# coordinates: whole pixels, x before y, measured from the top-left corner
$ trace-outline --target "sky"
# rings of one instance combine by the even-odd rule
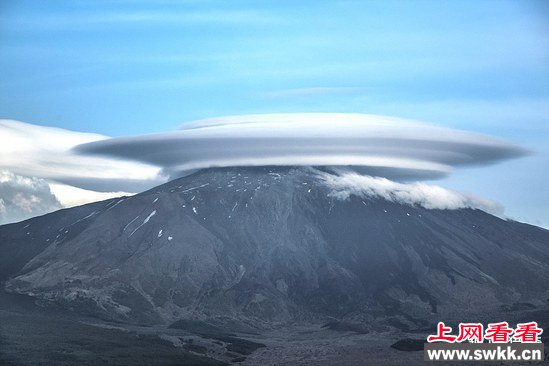
[[[493,165],[460,169],[435,184],[472,193],[501,203],[510,217],[549,228],[549,193],[546,187],[549,168],[549,5],[544,1],[269,1],[75,1],[5,1],[0,2],[0,118],[115,138],[175,130],[189,121],[220,116],[271,113],[366,113],[404,118],[496,136],[530,151],[530,155]]]

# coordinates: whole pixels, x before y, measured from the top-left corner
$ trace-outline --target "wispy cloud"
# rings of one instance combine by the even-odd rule
[[[250,10],[234,10],[230,9],[220,10],[145,9],[129,11],[80,12],[76,14],[64,13],[51,13],[46,16],[29,16],[22,18],[16,18],[4,16],[0,18],[5,26],[24,29],[58,30],[63,29],[83,29],[91,27],[116,25],[117,26],[142,25],[150,24],[170,26],[193,26],[203,24],[232,25],[255,24],[261,25],[284,22],[284,18],[266,12]]]
[[[78,188],[73,186],[55,183],[49,183],[50,190],[52,192],[63,207],[71,207],[93,202],[104,200],[115,197],[127,196],[132,195],[137,192],[125,192],[121,191],[113,192],[100,192]]]
[[[354,172],[341,171],[337,174],[333,174],[317,171],[318,176],[332,191],[331,195],[338,199],[346,200],[352,195],[367,198],[379,198],[402,204],[415,205],[431,209],[454,209],[469,208],[480,209],[499,216],[503,215],[503,206],[496,202],[478,197],[471,194],[452,191],[436,185],[421,183],[410,183],[404,184],[392,181],[385,178],[360,175]]]
[[[367,89],[366,88],[358,87],[308,87],[306,88],[297,88],[277,90],[265,92],[260,94],[261,97],[268,99],[281,99],[301,97],[310,97],[331,95],[338,94],[351,94],[363,92]]]
[[[372,101],[365,97],[359,96],[355,98],[355,104],[366,105],[371,109],[381,113],[398,114],[439,121],[462,128],[468,128],[472,127],[493,130],[500,128],[502,132],[511,132],[518,129],[545,132],[549,132],[549,98],[510,98],[502,100],[498,100],[471,98],[419,101]]]

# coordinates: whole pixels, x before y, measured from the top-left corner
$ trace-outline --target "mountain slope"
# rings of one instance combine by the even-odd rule
[[[169,323],[182,318],[239,320],[261,326],[298,320],[312,320],[332,317],[358,320],[372,324],[387,324],[406,329],[425,326],[435,318],[457,318],[465,313],[484,314],[522,303],[543,303],[549,296],[549,231],[532,226],[503,220],[479,210],[434,210],[355,196],[343,201],[330,196],[330,188],[309,168],[232,168],[204,170],[135,196],[102,202],[62,211],[20,223],[0,227],[0,250],[4,258],[15,256],[18,264],[2,268],[6,289],[57,303],[80,312],[128,322]]]

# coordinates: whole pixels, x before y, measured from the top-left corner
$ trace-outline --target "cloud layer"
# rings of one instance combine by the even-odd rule
[[[445,177],[457,167],[488,164],[524,155],[526,151],[509,143],[484,135],[401,119],[374,115],[316,113],[312,114],[276,114],[233,116],[202,120],[186,124],[178,131],[132,137],[127,137],[96,141],[78,146],[75,151],[86,154],[94,154],[131,160],[160,167],[168,175],[174,177],[196,169],[216,167],[277,165],[306,166],[346,166],[364,174],[398,180],[421,180]]]
[[[137,192],[163,182],[162,177],[158,176],[159,169],[139,163],[123,161],[119,159],[85,156],[71,152],[74,146],[84,143],[109,138],[101,135],[77,132],[56,128],[39,126],[12,120],[0,120],[0,196],[0,224],[18,221],[53,211],[58,209]]]
[[[0,223],[23,219],[64,207],[138,192],[197,169],[238,166],[321,166],[348,170],[340,176],[325,174],[320,177],[333,188],[335,196],[343,198],[351,194],[380,197],[397,202],[420,205],[429,208],[450,208],[473,207],[500,214],[503,210],[495,203],[422,183],[401,184],[397,181],[416,181],[444,177],[458,167],[489,164],[524,155],[526,151],[516,146],[488,136],[395,118],[360,114],[327,114],[277,114],[222,117],[186,123],[180,130],[142,136],[115,138],[34,125],[10,120],[0,120],[1,157]]]
[[[73,147],[87,142],[108,139],[108,137],[96,134],[71,131],[57,128],[40,126],[12,120],[0,120],[0,157],[0,168],[25,177],[36,177],[89,190],[105,192],[122,191],[135,192],[153,185],[158,178],[159,169],[139,163],[124,161],[117,159],[80,155],[71,151]]]
[[[332,196],[343,200],[348,199],[351,195],[355,195],[366,198],[382,198],[392,202],[410,205],[415,205],[430,209],[449,209],[472,208],[479,209],[499,216],[503,215],[504,208],[498,203],[478,197],[471,194],[458,192],[446,189],[439,186],[422,183],[410,183],[404,184],[391,181],[385,178],[366,176],[351,172],[340,172],[337,174],[332,174],[325,172],[317,172],[318,176],[326,185],[332,189]]]

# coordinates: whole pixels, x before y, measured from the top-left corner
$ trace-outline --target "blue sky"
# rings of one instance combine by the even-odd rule
[[[0,117],[37,124],[115,136],[133,135],[174,129],[188,120],[235,114],[309,112],[373,113],[408,118],[499,136],[533,151],[534,155],[491,167],[464,169],[439,183],[450,188],[465,190],[502,202],[510,216],[549,227],[549,193],[546,187],[549,161],[549,3],[542,1],[278,1],[267,2],[251,1],[9,1],[0,3]]]

